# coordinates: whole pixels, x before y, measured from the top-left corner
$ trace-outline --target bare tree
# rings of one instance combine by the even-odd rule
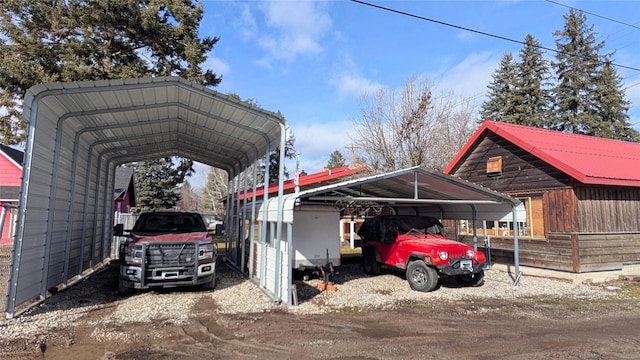
[[[386,172],[419,165],[437,169],[443,169],[463,145],[475,129],[476,125],[472,117],[473,109],[469,100],[457,100],[452,93],[434,95],[434,87],[422,77],[412,76],[406,82],[401,90],[388,90],[383,88],[371,95],[362,96],[360,102],[361,117],[353,120],[356,126],[353,140],[361,152],[361,156],[369,167],[376,172]]]
[[[202,200],[199,204],[199,211],[205,214],[209,214],[221,216],[224,215],[224,208],[221,199],[227,195],[228,177],[227,172],[221,169],[211,167],[207,176],[207,182],[202,191]]]

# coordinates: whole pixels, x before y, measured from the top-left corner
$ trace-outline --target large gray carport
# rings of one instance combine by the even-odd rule
[[[516,207],[521,203],[519,200],[456,177],[423,167],[419,166],[392,172],[356,179],[285,195],[279,203],[275,198],[261,204],[257,219],[261,220],[265,219],[275,225],[278,220],[283,222],[285,238],[271,239],[270,243],[276,250],[270,252],[264,243],[259,244],[261,249],[258,261],[259,271],[272,270],[275,274],[260,275],[261,286],[272,292],[275,300],[291,304],[292,294],[292,258],[296,248],[296,239],[292,239],[294,213],[298,208],[306,206],[325,206],[338,207],[345,216],[361,216],[368,213],[367,210],[389,207],[398,215],[420,215],[452,220],[472,220],[474,224],[482,220],[491,220],[498,219],[510,214],[514,217],[514,226],[517,226]],[[517,227],[514,230],[514,252],[516,281],[520,274],[519,267]],[[265,283],[273,276],[278,280],[273,284]],[[474,246],[477,241],[474,225]],[[250,260],[250,274],[254,262]],[[282,260],[285,266],[278,266]],[[254,249],[253,242],[249,248]]]
[[[113,217],[113,188],[116,165],[166,156],[180,156],[226,170],[229,175],[231,189],[243,187],[237,175],[252,167],[255,178],[258,161],[279,146],[283,158],[284,146],[289,129],[285,119],[279,114],[267,111],[177,77],[150,78],[41,84],[28,89],[23,102],[23,118],[29,123],[22,183],[5,315],[9,318],[28,308],[45,299],[50,290],[70,285],[104,265],[111,253]],[[279,200],[282,194],[283,167],[282,163],[280,169]],[[239,219],[227,214],[228,223],[238,223]],[[233,208],[241,204],[232,202],[228,214],[235,214]],[[241,231],[230,226],[231,237]]]

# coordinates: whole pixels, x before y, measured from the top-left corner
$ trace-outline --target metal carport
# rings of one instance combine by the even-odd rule
[[[444,173],[422,167],[414,167],[325,186],[285,195],[280,203],[274,199],[261,203],[257,219],[266,219],[269,223],[284,222],[284,237],[272,238],[268,242],[276,251],[269,252],[264,243],[259,243],[258,272],[274,268],[276,279],[274,284],[265,283],[265,276],[260,275],[261,285],[274,293],[275,299],[291,304],[292,294],[292,258],[296,248],[295,241],[291,236],[293,225],[293,214],[297,207],[306,205],[339,207],[345,213],[355,212],[368,207],[391,207],[399,215],[422,215],[431,216],[441,219],[464,220],[492,220],[512,213],[517,227],[516,208],[521,201],[508,196]],[[519,275],[518,240],[516,227],[514,239],[515,269],[516,279]],[[474,244],[478,238],[474,232]],[[250,248],[255,249],[252,242]]]
[[[289,129],[284,117],[177,77],[150,78],[41,84],[28,89],[23,102],[23,118],[29,123],[22,186],[5,315],[9,318],[31,306],[45,299],[49,290],[69,285],[102,265],[109,256],[112,239],[112,201],[115,167],[120,164],[166,156],[179,156],[192,159],[228,171],[231,188],[241,183],[232,179],[252,165],[254,177],[257,161],[279,146],[283,158],[285,140]],[[280,174],[280,195],[282,194],[283,168],[281,163]],[[229,223],[238,223],[238,219],[228,217]],[[231,227],[231,233],[241,233]]]

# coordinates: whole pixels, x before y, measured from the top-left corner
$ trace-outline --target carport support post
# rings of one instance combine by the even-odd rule
[[[477,251],[477,229],[476,225],[477,219],[477,211],[475,206],[473,205],[471,205],[472,211],[472,216],[473,236],[473,245],[474,251]]]
[[[512,211],[513,217],[514,244],[514,264],[515,270],[514,285],[518,285],[520,277],[519,262],[519,245],[518,232],[517,209],[517,205],[513,205]]]

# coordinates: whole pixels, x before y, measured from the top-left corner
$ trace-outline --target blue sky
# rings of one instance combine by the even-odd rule
[[[204,66],[213,70],[224,78],[216,90],[223,93],[236,93],[243,99],[253,99],[264,109],[281,112],[290,125],[296,138],[295,146],[300,154],[300,168],[310,173],[319,171],[326,165],[331,151],[340,150],[348,161],[352,120],[360,115],[358,103],[362,93],[374,91],[380,87],[399,88],[413,75],[424,76],[441,92],[452,92],[457,96],[472,99],[477,108],[483,103],[487,85],[503,54],[510,51],[516,58],[523,45],[375,8],[347,0],[325,1],[204,1],[205,13],[200,30],[203,35],[221,37]],[[552,32],[562,29],[569,6],[586,11],[588,25],[593,25],[598,39],[606,42],[605,52],[616,51],[614,58],[616,64],[640,69],[640,7],[636,1],[455,1],[393,1],[371,0],[369,3],[454,25],[521,41],[530,33],[545,47],[556,48]],[[618,68],[631,103],[631,122],[640,130],[640,71]],[[205,169],[199,166],[191,182],[197,188],[204,184]],[[288,171],[293,174],[296,162],[287,162]]]

